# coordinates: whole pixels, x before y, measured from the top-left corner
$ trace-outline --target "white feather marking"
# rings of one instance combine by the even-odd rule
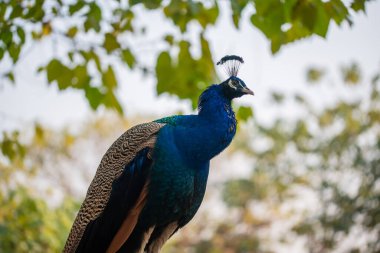
[[[229,80],[228,83],[229,86],[234,89],[238,89],[233,85],[233,81],[231,80]]]

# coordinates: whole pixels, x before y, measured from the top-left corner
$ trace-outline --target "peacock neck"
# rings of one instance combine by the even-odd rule
[[[237,124],[234,113],[231,106],[231,99],[226,98],[218,85],[213,85],[204,92],[200,97],[198,106],[199,112],[199,119],[202,123],[201,138],[201,142],[207,144],[202,146],[203,149],[202,156],[205,155],[208,160],[218,154],[228,146],[232,140],[236,132],[236,124]]]
[[[235,115],[231,106],[231,100],[225,96],[218,85],[213,85],[200,95],[198,107],[199,111],[198,115],[187,115],[164,118],[155,122],[168,124],[160,132],[158,139],[158,143],[167,143],[167,139],[175,138],[175,150],[180,150],[181,157],[190,164],[203,164],[207,163],[215,156],[225,149],[231,142],[236,132],[236,123]]]
[[[207,90],[203,92],[199,99],[198,108],[199,112],[198,114],[200,117],[214,120],[219,121],[219,120],[224,121],[228,119],[233,113],[231,105],[231,100],[224,95],[222,91],[218,85],[211,85]]]

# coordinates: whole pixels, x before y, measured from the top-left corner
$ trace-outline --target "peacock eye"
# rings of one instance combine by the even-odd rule
[[[236,80],[230,80],[228,83],[229,86],[234,89],[237,89],[237,86],[238,84]]]

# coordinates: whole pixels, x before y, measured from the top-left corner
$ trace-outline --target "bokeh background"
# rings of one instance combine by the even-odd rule
[[[101,157],[114,140],[132,125],[175,114],[196,113],[197,96],[209,85],[228,78],[215,64],[225,54],[238,54],[245,60],[239,75],[257,95],[236,101],[234,105],[239,123],[238,133],[229,149],[213,160],[205,200],[194,220],[171,239],[164,248],[163,252],[225,252],[229,253],[260,252],[322,253],[327,252],[380,252],[380,5],[378,1],[354,0],[248,0],[226,1],[165,0],[139,1],[134,0],[84,1],[57,0],[2,0],[0,4],[0,176],[0,252],[60,252]]]

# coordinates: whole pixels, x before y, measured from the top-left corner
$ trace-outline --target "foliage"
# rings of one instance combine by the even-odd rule
[[[53,209],[48,207],[45,200],[31,195],[26,188],[21,187],[6,193],[6,195],[0,194],[0,200],[2,209],[0,215],[0,251],[6,253],[17,252],[21,253],[25,252],[58,252],[62,250],[62,246],[67,237],[67,233],[72,224],[72,220],[79,206],[77,202],[72,199],[65,199],[59,207]]]
[[[11,61],[15,66],[25,53],[27,46],[42,40],[52,39],[61,53],[54,52],[55,57],[37,70],[45,74],[49,83],[57,85],[60,90],[72,89],[82,91],[92,109],[96,109],[100,106],[113,109],[121,113],[122,108],[116,94],[120,82],[115,74],[115,62],[121,63],[129,69],[140,70],[145,74],[152,72],[157,76],[157,94],[168,92],[182,99],[190,99],[195,107],[197,96],[204,87],[216,80],[213,59],[206,34],[208,28],[215,25],[220,15],[219,5],[218,1],[171,0],[139,1],[134,0],[124,1],[115,0],[109,1],[24,0],[5,0],[0,3],[0,61]],[[348,4],[341,0],[324,1],[320,0],[240,0],[230,2],[229,10],[233,24],[238,29],[241,22],[242,13],[247,11],[252,26],[260,30],[271,41],[271,49],[274,54],[285,44],[314,35],[325,38],[331,23],[335,22],[338,26],[347,21],[351,26],[350,12],[365,12],[367,0],[355,0]],[[157,48],[156,62],[154,67],[150,66],[139,52],[139,45],[132,41],[136,38],[141,38],[148,32],[147,27],[141,27],[137,13],[143,9],[147,15],[157,12],[162,14],[163,23],[171,23],[171,31],[164,34],[153,43],[167,45],[162,48]],[[192,41],[186,38],[198,31],[195,27],[201,28],[198,34],[199,52],[197,58],[190,49]],[[14,67],[0,74],[12,82],[16,82],[14,75]]]
[[[197,60],[192,58],[190,51],[190,43],[186,41],[181,41],[178,43],[179,47],[179,52],[176,60],[174,63],[168,51],[161,52],[158,57],[156,66],[157,84],[157,90],[158,94],[166,92],[177,95],[179,98],[183,99],[190,98],[193,104],[193,108],[197,106],[197,100],[201,92],[210,85],[211,80],[215,79],[215,74],[210,51],[208,43],[202,35],[200,36],[201,44],[202,57]],[[191,70],[191,75],[187,72]]]
[[[29,142],[22,141],[22,138],[25,133],[15,132],[9,134],[5,133],[0,143],[2,154],[0,158],[0,251],[5,253],[9,252],[59,252],[66,239],[68,231],[71,227],[73,218],[79,206],[78,201],[70,197],[65,197],[59,205],[55,207],[48,206],[46,195],[49,199],[53,197],[51,188],[38,190],[34,187],[39,179],[43,178],[53,180],[45,166],[49,163],[49,157],[54,154],[54,160],[63,155],[67,149],[68,143],[63,141],[71,137],[66,133],[62,133],[58,138],[51,138],[55,134],[43,129],[40,125],[36,125],[33,136]],[[54,190],[59,189],[62,185],[51,182],[55,186]],[[60,174],[57,170],[54,174]]]
[[[15,252],[60,252],[66,240],[74,219],[85,193],[84,189],[77,190],[76,185],[88,185],[94,173],[98,162],[94,157],[100,158],[109,144],[126,128],[131,127],[129,122],[113,115],[94,120],[89,120],[83,128],[74,135],[66,129],[53,131],[38,124],[34,126],[32,133],[27,129],[22,131],[5,134],[0,141],[1,152],[0,157],[0,252],[8,253]],[[86,152],[91,150],[91,164],[85,164]],[[76,153],[81,150],[80,155]],[[87,150],[83,151],[83,146]]]

